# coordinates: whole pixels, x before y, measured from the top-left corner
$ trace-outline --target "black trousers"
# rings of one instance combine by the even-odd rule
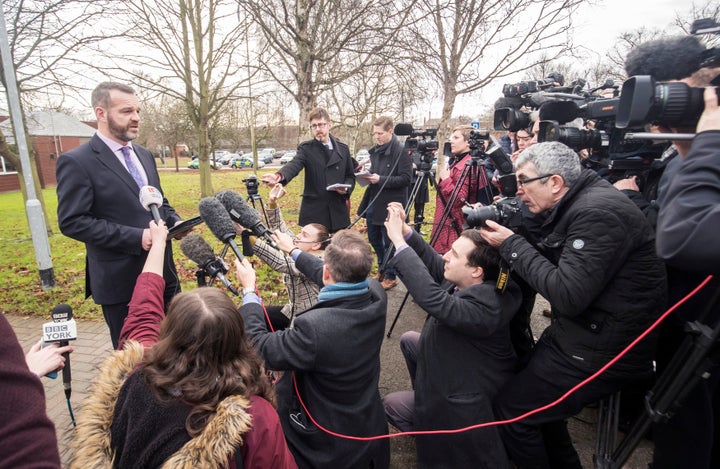
[[[520,468],[582,468],[579,458],[571,442],[565,419],[578,413],[586,406],[618,391],[627,380],[616,377],[609,377],[602,375],[557,405],[512,424],[499,426],[501,436],[514,463]],[[561,353],[541,339],[536,346],[526,367],[510,380],[498,394],[494,405],[495,415],[498,420],[512,419],[527,412],[544,406],[556,400],[577,384],[588,377],[588,373],[577,368]]]

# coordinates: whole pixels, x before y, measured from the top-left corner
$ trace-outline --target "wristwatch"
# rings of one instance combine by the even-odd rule
[[[247,294],[255,294],[256,290],[257,289],[254,286],[252,287],[243,288],[242,290],[242,294],[243,296]]]

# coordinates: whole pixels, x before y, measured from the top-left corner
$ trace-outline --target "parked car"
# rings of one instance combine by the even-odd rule
[[[258,154],[258,159],[259,161],[263,161],[264,163],[269,164],[273,162],[273,154],[268,151],[264,150],[259,153]]]
[[[270,147],[266,147],[259,150],[259,153],[263,153],[268,152],[272,155],[274,155],[276,152],[275,148]]]
[[[281,165],[285,164],[292,160],[296,155],[296,151],[294,150],[289,150],[284,153],[284,154],[280,159],[280,161],[279,161]]]
[[[187,167],[191,169],[199,169],[199,158],[195,157],[189,162]],[[211,159],[210,161],[210,165],[211,169],[218,169],[218,166]]]
[[[278,150],[273,154],[273,158],[276,159],[278,159],[282,157],[286,152],[286,150]]]
[[[253,162],[252,158],[246,155],[237,155],[231,160],[230,164],[231,168],[235,169],[248,168],[253,168]],[[258,164],[258,168],[261,168],[265,166],[265,163],[259,159]]]
[[[217,158],[217,163],[220,164],[225,165],[229,165],[230,161],[232,157],[237,156],[237,153],[228,153],[230,152],[223,154],[221,157]]]

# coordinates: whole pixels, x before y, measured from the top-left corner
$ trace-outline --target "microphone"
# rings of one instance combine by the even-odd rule
[[[239,260],[245,259],[234,240],[237,234],[230,217],[220,201],[212,197],[205,197],[199,201],[199,212],[201,217],[213,234],[222,242],[229,245]]]
[[[234,295],[239,295],[238,290],[234,288],[224,274],[228,272],[229,268],[223,259],[216,257],[210,245],[199,235],[195,233],[191,233],[181,240],[180,245],[181,251],[209,275],[211,279],[219,279]]]
[[[706,49],[696,36],[675,36],[642,43],[630,51],[625,60],[625,69],[628,76],[645,75],[650,75],[657,81],[664,81],[680,79],[688,77],[701,68],[702,56]]]
[[[77,340],[77,325],[72,316],[72,308],[66,304],[59,304],[52,309],[51,314],[53,321],[43,324],[43,344],[58,342],[60,346],[67,346],[69,340]],[[63,380],[63,385],[66,398],[70,400],[71,390],[71,372],[69,352],[63,354],[65,361],[65,365],[62,370]]]
[[[161,219],[158,208],[163,204],[163,194],[156,188],[150,185],[146,185],[140,188],[139,199],[141,204],[147,211],[151,211],[154,219],[157,224],[160,224]]]
[[[258,212],[247,204],[243,198],[235,192],[230,190],[225,190],[217,193],[215,197],[225,208],[233,221],[252,231],[256,236],[261,237],[272,247],[279,250],[279,248],[271,237],[273,231],[266,227],[261,221]]]

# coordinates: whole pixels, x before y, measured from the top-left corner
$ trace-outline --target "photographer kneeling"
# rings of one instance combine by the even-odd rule
[[[392,202],[388,207],[387,232],[396,249],[396,255],[390,262],[415,300],[429,315],[420,334],[411,331],[402,335],[401,346],[416,390],[392,393],[385,398],[384,403],[388,420],[403,431],[454,429],[494,420],[491,404],[498,391],[513,374],[516,358],[510,339],[509,323],[521,303],[520,287],[511,282],[504,293],[496,288],[500,267],[500,260],[497,250],[487,245],[476,230],[464,230],[444,256],[439,255],[406,222],[402,204]],[[417,435],[418,467],[480,467],[495,468],[508,467],[508,460],[496,426],[450,435]]]
[[[518,196],[532,213],[548,213],[541,227],[540,252],[520,235],[490,220],[481,230],[482,237],[491,245],[499,248],[500,254],[521,277],[553,305],[553,321],[541,336],[526,368],[509,380],[499,394],[494,406],[497,419],[510,419],[551,403],[602,367],[645,330],[661,312],[666,292],[665,270],[655,253],[652,230],[639,209],[626,197],[590,170],[582,169],[578,155],[562,143],[546,141],[526,149],[517,160]],[[576,414],[585,406],[616,392],[629,382],[642,378],[651,372],[654,340],[644,339],[611,368],[555,406],[512,424],[500,426],[500,432],[513,460],[518,467],[581,467],[577,454],[572,446],[564,419]]]

